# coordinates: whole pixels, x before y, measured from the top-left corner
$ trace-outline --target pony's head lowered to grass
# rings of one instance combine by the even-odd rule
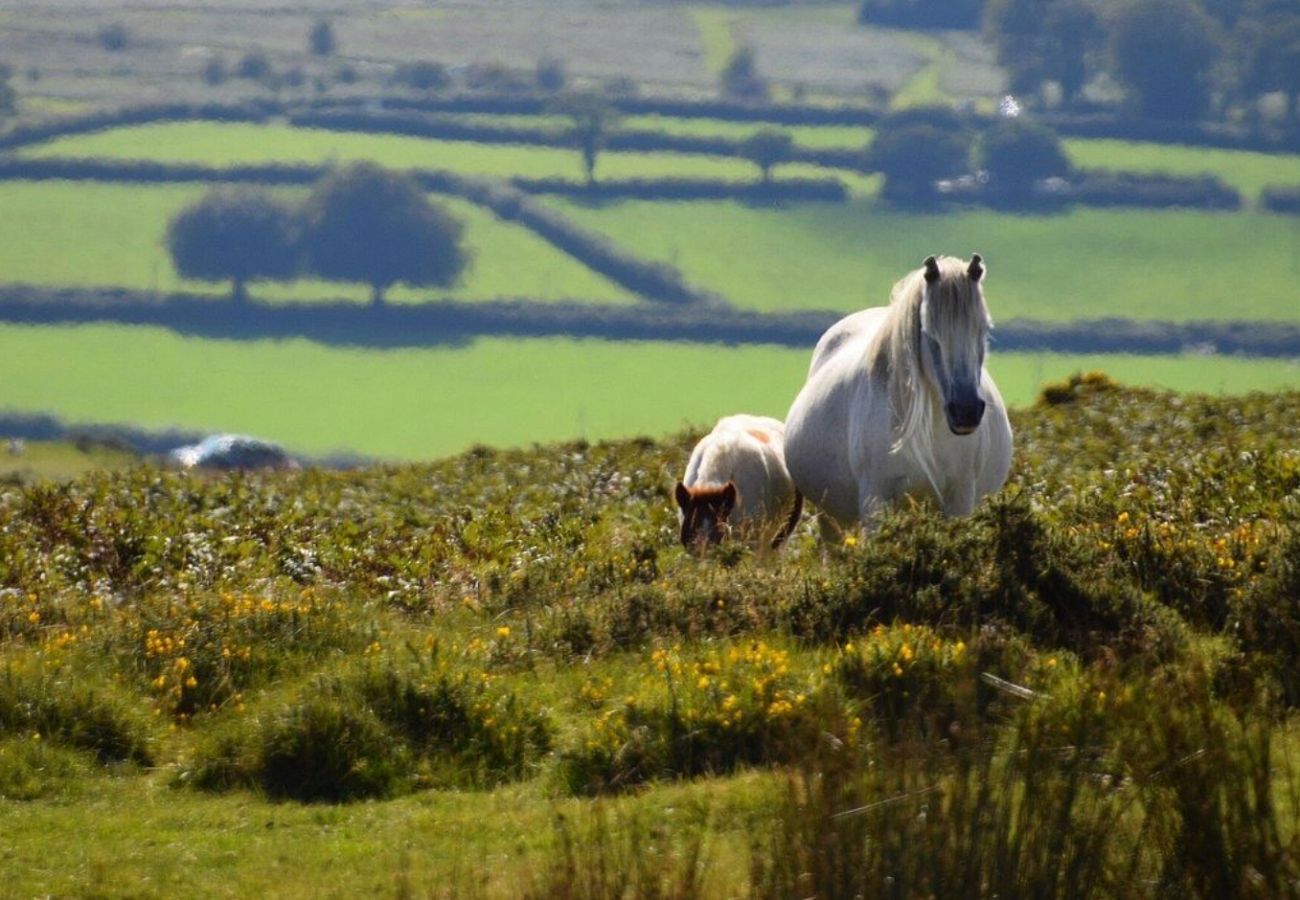
[[[708,485],[689,488],[679,480],[675,489],[675,496],[681,518],[680,540],[684,547],[697,552],[721,542],[730,529],[728,520],[737,503],[738,493],[734,480],[722,485]]]

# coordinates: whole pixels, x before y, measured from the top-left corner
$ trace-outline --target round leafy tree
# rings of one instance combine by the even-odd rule
[[[323,178],[308,199],[302,213],[303,229],[302,242],[308,270],[327,279],[361,282],[371,286],[373,303],[382,304],[385,291],[398,281],[413,286],[447,287],[455,283],[469,262],[469,253],[463,245],[463,224],[440,206],[431,203],[414,180],[371,163],[356,163]]]
[[[760,168],[763,184],[770,183],[772,169],[775,165],[789,161],[793,155],[794,145],[792,137],[786,132],[769,128],[764,128],[752,134],[741,143],[739,148],[742,155]]]
[[[1045,126],[1018,118],[1002,120],[986,131],[981,140],[979,156],[983,168],[988,171],[992,188],[1000,192],[1022,194],[1031,190],[1035,182],[1048,177],[1067,175],[1071,168],[1056,134]]]
[[[917,108],[890,115],[878,123],[876,136],[866,154],[866,168],[884,175],[883,196],[896,202],[924,202],[935,198],[934,184],[937,180],[959,175],[967,171],[972,141],[968,130],[955,112],[942,108]]]
[[[1210,75],[1219,52],[1213,20],[1192,0],[1129,0],[1114,16],[1110,32],[1114,73],[1128,91],[1130,102],[1137,113],[1157,119],[1195,119],[1204,112],[1209,103]]]
[[[263,193],[245,189],[219,188],[209,192],[194,204],[184,209],[169,222],[166,240],[175,268],[183,277],[209,281],[231,280],[232,299],[239,303],[246,298],[246,282],[257,279],[284,280],[294,278],[297,272],[296,227],[293,212]]]
[[[767,80],[759,73],[754,49],[749,46],[741,46],[733,54],[726,65],[720,77],[722,91],[725,96],[735,99],[754,102],[766,100],[769,90]]]
[[[337,44],[332,25],[328,19],[321,18],[315,21],[310,30],[308,38],[309,51],[314,55],[323,57],[333,54],[337,48]]]
[[[569,140],[581,151],[587,183],[591,186],[595,181],[595,171],[598,155],[605,145],[609,134],[616,128],[620,117],[618,110],[605,98],[591,93],[572,93],[557,98],[549,107],[553,112],[570,118]]]

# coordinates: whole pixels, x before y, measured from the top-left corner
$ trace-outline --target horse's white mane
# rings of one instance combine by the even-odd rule
[[[942,401],[937,388],[925,377],[921,353],[923,314],[927,314],[926,329],[934,333],[945,333],[948,325],[955,325],[961,308],[969,308],[969,303],[932,304],[923,309],[926,283],[923,267],[909,273],[897,282],[891,291],[889,311],[883,324],[877,331],[868,349],[874,372],[885,366],[894,429],[891,453],[906,453],[921,471],[937,495],[941,495],[933,452],[934,419]],[[937,258],[941,285],[956,290],[962,300],[968,300],[974,284],[967,275],[967,264],[960,259],[946,256]]]

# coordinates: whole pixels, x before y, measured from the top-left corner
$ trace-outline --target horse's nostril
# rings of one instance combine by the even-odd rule
[[[974,407],[974,415],[976,419],[982,418],[986,408],[986,403],[982,400],[976,400]]]

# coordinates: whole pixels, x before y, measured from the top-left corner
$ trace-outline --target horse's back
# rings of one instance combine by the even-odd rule
[[[819,340],[814,350],[809,370],[809,379],[829,359],[851,342],[868,339],[880,326],[888,311],[887,306],[863,310],[840,319],[825,332]]]
[[[858,519],[858,482],[852,459],[855,449],[851,444],[856,417],[872,410],[859,408],[867,405],[872,388],[870,351],[876,331],[884,321],[887,308],[875,308],[857,312],[838,321],[819,340],[805,384],[792,405],[786,421],[786,462],[796,486],[809,500],[843,524],[850,524]]]

